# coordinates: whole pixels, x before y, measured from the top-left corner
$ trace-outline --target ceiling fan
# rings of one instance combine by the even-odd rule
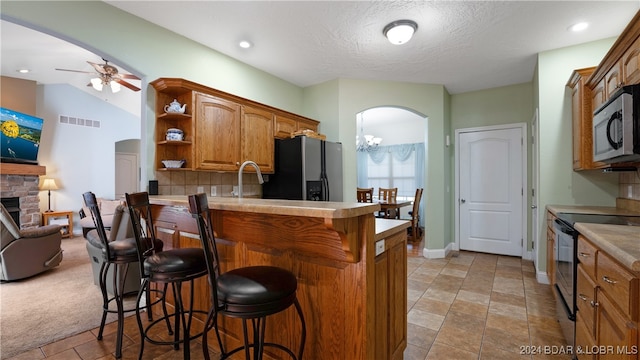
[[[86,86],[93,86],[96,90],[101,91],[104,86],[110,86],[113,93],[120,91],[120,85],[124,86],[134,91],[139,91],[141,89],[122,79],[128,79],[141,80],[137,76],[130,74],[119,73],[118,69],[114,66],[109,64],[107,60],[103,58],[104,64],[97,64],[90,61],[86,61],[97,71],[97,73],[85,71],[64,69],[57,68],[54,70],[94,74],[98,76],[91,79],[90,83]]]

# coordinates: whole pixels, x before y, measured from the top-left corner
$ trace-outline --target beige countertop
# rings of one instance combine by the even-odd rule
[[[375,203],[336,202],[305,201],[244,198],[216,197],[208,197],[209,209],[216,210],[236,211],[280,215],[287,215],[311,217],[332,218],[346,218],[355,217],[369,213],[373,213],[380,210],[380,205]],[[157,205],[181,206],[188,207],[188,196],[184,195],[156,195],[150,197],[150,203]]]
[[[575,229],[601,249],[630,270],[640,274],[640,226],[613,225],[607,224],[575,223]],[[585,206],[547,205],[547,209],[555,215],[559,213],[576,213],[589,214],[612,215],[631,215],[640,216],[640,213],[615,207]]]
[[[595,206],[564,205],[547,205],[546,208],[552,213],[557,216],[558,213],[572,213],[591,214],[614,215],[640,215],[640,213],[615,207]]]
[[[404,230],[410,226],[411,222],[407,220],[397,220],[391,219],[375,218],[375,236],[374,240],[378,241],[396,233],[400,231]]]
[[[625,266],[636,273],[640,273],[640,226],[632,226],[604,224],[576,223],[575,228],[584,236],[605,252]]]

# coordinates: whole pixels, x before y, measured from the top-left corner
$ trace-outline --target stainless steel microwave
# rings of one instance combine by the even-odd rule
[[[640,123],[638,119],[640,111],[640,85],[631,85],[622,88],[612,95],[610,99],[596,110],[593,117],[593,160],[609,163],[640,161]]]

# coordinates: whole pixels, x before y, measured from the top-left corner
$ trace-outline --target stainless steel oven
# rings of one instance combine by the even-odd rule
[[[576,305],[575,293],[576,285],[575,281],[577,268],[576,257],[578,232],[569,224],[559,218],[555,220],[554,226],[556,235],[555,243],[556,279],[555,290],[557,293],[556,311],[558,319],[567,343],[573,347],[575,340],[575,327]]]

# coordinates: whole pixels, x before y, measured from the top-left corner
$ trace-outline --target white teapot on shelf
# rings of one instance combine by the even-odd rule
[[[164,111],[168,113],[184,113],[186,109],[186,104],[181,105],[177,100],[178,99],[174,99],[174,101],[164,107]]]

